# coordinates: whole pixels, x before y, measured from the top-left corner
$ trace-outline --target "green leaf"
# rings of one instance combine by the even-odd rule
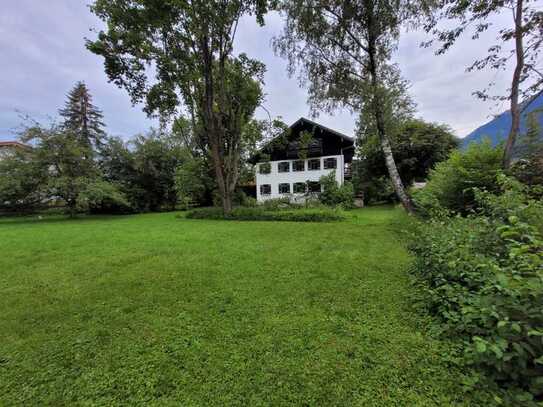
[[[477,353],[485,353],[487,349],[487,347],[485,343],[483,341],[479,340],[480,341],[476,341],[475,345]]]

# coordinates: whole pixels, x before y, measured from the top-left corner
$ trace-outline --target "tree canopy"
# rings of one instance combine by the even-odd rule
[[[106,73],[113,82],[126,89],[134,102],[144,102],[147,113],[173,116],[184,110],[200,128],[198,135],[204,138],[214,165],[216,181],[222,198],[224,212],[230,212],[232,195],[238,180],[239,159],[242,146],[242,130],[261,101],[262,95],[259,84],[262,80],[264,65],[245,56],[234,56],[233,45],[240,18],[245,15],[256,15],[258,23],[263,24],[263,17],[270,4],[267,0],[193,0],[151,1],[143,3],[131,0],[96,0],[90,9],[107,24],[107,30],[99,32],[97,40],[87,42],[88,48],[93,52],[104,57]]]
[[[410,119],[399,125],[397,130],[391,134],[391,144],[401,178],[405,185],[410,185],[415,181],[423,181],[436,163],[446,160],[451,152],[459,146],[459,141],[454,135],[451,129],[445,125],[425,122],[419,119]],[[368,178],[385,176],[387,171],[383,154],[376,135],[370,136],[359,140],[359,153],[361,164],[366,170]]]

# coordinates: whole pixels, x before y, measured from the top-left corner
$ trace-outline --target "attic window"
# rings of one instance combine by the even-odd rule
[[[287,148],[287,157],[292,158],[296,158],[300,156],[300,152],[304,152],[309,155],[321,155],[323,150],[322,145],[322,140],[318,139],[311,139],[307,144],[305,143],[302,144],[298,141],[293,141],[288,143]]]
[[[312,139],[309,143],[307,149],[308,149],[308,153],[312,155],[318,154],[322,154],[322,141],[319,139]]]
[[[289,142],[287,146],[287,157],[291,158],[295,158],[298,157],[299,149],[299,142],[295,141],[291,142]]]

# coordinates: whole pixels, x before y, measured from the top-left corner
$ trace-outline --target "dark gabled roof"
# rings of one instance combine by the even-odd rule
[[[289,131],[294,134],[299,134],[300,132],[309,128],[315,129],[316,128],[320,130],[318,138],[320,138],[328,136],[337,137],[338,143],[346,148],[354,146],[354,139],[306,118],[302,117],[295,122],[289,127]],[[249,159],[249,162],[256,163],[260,158],[262,153],[268,153],[270,149],[274,150],[273,143],[286,135],[284,133],[277,136],[263,145],[257,153]]]
[[[306,123],[320,128],[326,132],[328,132],[337,136],[341,138],[346,141],[354,144],[354,139],[341,133],[331,129],[327,127],[313,121],[303,117],[299,118],[295,123],[290,126],[291,129],[296,127],[299,123],[300,124]]]

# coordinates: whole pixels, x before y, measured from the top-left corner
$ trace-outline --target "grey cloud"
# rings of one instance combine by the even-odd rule
[[[104,112],[109,133],[126,137],[146,130],[157,123],[148,119],[139,106],[133,107],[125,91],[108,82],[103,70],[102,59],[85,50],[84,37],[95,37],[89,28],[100,28],[103,24],[91,14],[85,2],[69,0],[44,1],[26,0],[2,0],[2,12],[0,19],[0,139],[14,138],[13,130],[21,123],[15,110],[21,110],[40,120],[45,120],[47,116],[55,116],[58,108],[64,103],[65,95],[77,80],[85,80],[94,96],[94,101]],[[419,32],[403,33],[395,59],[399,63],[404,75],[412,84],[411,93],[418,105],[418,115],[427,120],[447,123],[462,137],[505,107],[479,101],[470,94],[475,90],[480,89],[492,80],[496,80],[499,88],[506,90],[510,74],[505,71],[496,77],[494,72],[465,73],[465,69],[476,57],[480,57],[493,41],[494,32],[477,41],[464,38],[445,56],[435,56],[432,49],[421,49],[418,45],[426,36]],[[265,106],[273,116],[282,116],[287,123],[292,123],[301,116],[309,116],[309,108],[306,102],[307,92],[299,87],[296,79],[287,76],[287,62],[273,54],[271,39],[281,31],[282,21],[277,14],[268,16],[266,27],[259,27],[252,18],[245,18],[240,27],[235,49],[263,61],[267,66],[265,91],[267,95]],[[317,120],[325,125],[350,135],[354,133],[356,117],[345,111],[338,111],[336,115],[321,114]],[[256,114],[261,118],[267,118],[266,114],[262,109]],[[498,16],[495,21],[501,25],[507,21]]]

